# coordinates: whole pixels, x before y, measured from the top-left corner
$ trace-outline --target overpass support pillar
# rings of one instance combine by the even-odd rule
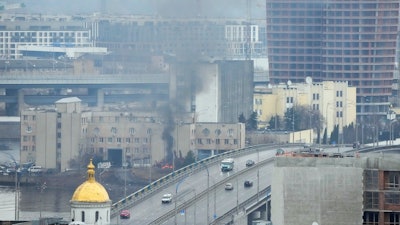
[[[5,95],[8,96],[14,96],[16,100],[17,98],[17,103],[6,103],[5,106],[5,114],[8,116],[19,116],[20,112],[23,108],[24,102],[24,95],[22,89],[6,89],[5,91]]]
[[[97,106],[101,108],[104,106],[104,90],[102,89],[97,89]]]
[[[104,90],[100,88],[91,88],[89,89],[88,90],[88,95],[90,96],[94,96],[96,97],[96,101],[95,106],[99,107],[103,107],[104,105]],[[93,106],[95,105],[90,105]]]
[[[20,115],[20,113],[24,108],[24,93],[22,89],[19,89],[18,92],[18,103],[17,101],[18,107],[18,115]]]

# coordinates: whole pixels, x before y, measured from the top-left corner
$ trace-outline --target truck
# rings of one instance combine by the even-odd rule
[[[234,159],[232,158],[225,158],[227,159],[223,159],[221,162],[221,171],[224,172],[228,171],[232,171],[234,167]]]

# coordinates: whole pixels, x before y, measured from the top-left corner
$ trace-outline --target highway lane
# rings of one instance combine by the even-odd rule
[[[117,217],[112,219],[112,223],[117,222],[123,224],[150,224],[156,219],[172,211],[175,212],[175,202],[178,207],[182,202],[188,201],[196,196],[200,196],[207,188],[207,179],[211,188],[215,184],[221,183],[214,191],[212,190],[206,194],[202,195],[196,202],[196,208],[194,205],[186,210],[188,211],[183,216],[179,211],[176,217],[180,224],[184,224],[184,220],[196,220],[200,224],[207,224],[207,216],[208,214],[211,222],[214,217],[214,205],[217,217],[232,209],[237,203],[237,199],[232,201],[232,196],[235,191],[228,192],[224,190],[224,184],[229,181],[236,184],[236,192],[239,198],[239,203],[247,198],[248,195],[242,193],[249,193],[256,194],[257,190],[257,182],[256,176],[257,170],[250,170],[249,173],[244,174],[236,179],[230,180],[236,172],[240,171],[246,168],[245,162],[249,159],[253,159],[257,163],[275,156],[276,148],[274,148],[249,155],[238,157],[235,158],[235,171],[222,173],[218,163],[213,165],[208,166],[208,170],[203,170],[180,180],[177,184],[172,184],[148,198],[147,200],[137,204],[130,209],[132,217],[128,220],[121,220]],[[172,193],[175,197],[171,204],[161,204],[161,196],[166,193]],[[244,190],[243,183],[246,177],[252,179],[254,183],[253,187],[248,189]],[[260,179],[260,187],[264,188],[268,186],[268,182],[263,183],[265,179]],[[175,224],[175,217],[173,216],[164,224]],[[260,174],[265,177],[270,170],[260,170]],[[181,193],[185,193],[185,196],[179,197]],[[178,201],[176,202],[176,194],[178,194]],[[209,199],[207,207],[207,195]],[[214,199],[217,199],[216,203],[214,204]],[[193,215],[196,209],[196,216]],[[210,210],[207,212],[207,208]]]
[[[209,207],[202,207],[207,205],[207,196],[205,196],[200,200],[186,209],[186,214],[177,213],[176,216],[177,224],[188,224],[188,220],[192,224],[207,224],[207,213],[206,209],[208,208],[210,217],[208,221],[211,223],[217,218],[234,208],[239,206],[244,201],[257,194],[257,190],[263,189],[270,185],[272,176],[274,162],[272,161],[259,169],[259,175],[260,179],[257,179],[257,170],[251,170],[237,177],[232,178],[225,181],[232,183],[235,189],[229,191],[225,190],[224,187],[225,183],[218,186],[209,194]],[[253,187],[244,187],[244,181],[246,180],[253,181]],[[175,224],[175,218],[170,218],[165,224]],[[197,215],[193,215],[195,211]],[[244,209],[239,208],[239,211]]]

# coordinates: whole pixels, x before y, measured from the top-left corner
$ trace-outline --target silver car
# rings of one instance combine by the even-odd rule
[[[225,186],[225,190],[233,190],[233,184],[231,183],[226,183]]]

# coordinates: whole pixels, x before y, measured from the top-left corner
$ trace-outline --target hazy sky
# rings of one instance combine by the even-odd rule
[[[246,17],[246,0],[8,0],[3,2],[15,3],[17,2],[24,3],[27,8],[16,12],[23,12],[49,14],[91,14],[95,12],[100,12],[102,8],[101,1],[105,2],[105,8],[107,13],[112,14],[139,14],[152,15],[156,14],[166,16],[182,17],[195,16],[199,14],[209,17],[225,17],[242,18]],[[256,19],[265,18],[265,0],[250,0],[252,5],[251,17]]]

